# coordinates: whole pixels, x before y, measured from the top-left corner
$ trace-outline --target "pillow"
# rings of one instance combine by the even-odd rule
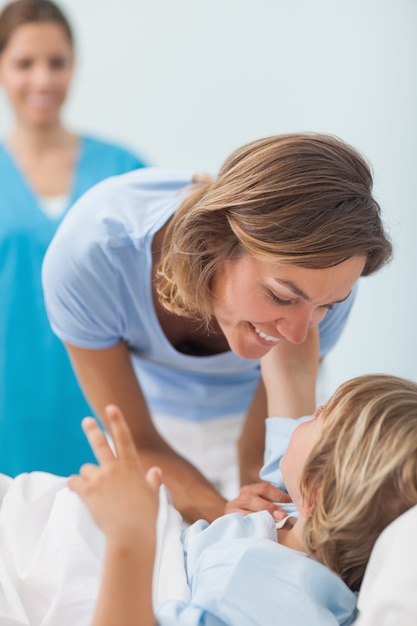
[[[417,622],[417,506],[414,506],[391,523],[383,532],[378,539],[372,551],[358,599],[359,616],[355,622],[355,626],[415,626]]]

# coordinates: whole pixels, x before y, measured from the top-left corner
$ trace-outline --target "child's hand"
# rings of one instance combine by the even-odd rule
[[[130,432],[119,409],[110,404],[106,409],[108,423],[116,454],[112,450],[105,436],[93,418],[84,418],[82,426],[92,449],[100,465],[87,464],[82,467],[79,475],[70,477],[68,483],[69,488],[78,494],[88,508],[94,520],[109,539],[120,539],[128,541],[131,536],[144,537],[144,533],[153,532],[158,508],[158,493],[161,477],[160,468],[151,468],[145,476]]]

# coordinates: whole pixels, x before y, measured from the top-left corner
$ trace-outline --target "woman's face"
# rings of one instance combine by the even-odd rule
[[[244,358],[257,359],[263,356],[282,339],[296,344],[304,341],[310,326],[316,326],[324,317],[331,306],[346,299],[349,295],[354,284],[361,274],[365,264],[365,256],[353,257],[333,267],[322,269],[309,269],[292,265],[287,265],[256,258],[248,254],[236,260],[228,261],[218,273],[213,283],[213,311],[218,323],[226,338],[232,351]]]
[[[323,406],[316,410],[311,420],[302,423],[295,429],[292,435],[286,451],[280,462],[280,467],[282,474],[283,480],[287,490],[298,510],[302,510],[302,502],[300,492],[300,486],[303,469],[312,449],[320,439],[323,429]]]
[[[73,59],[73,52],[71,44],[62,26],[53,22],[29,23],[20,26],[15,30],[0,57],[0,80],[14,111],[17,120],[29,127],[49,125],[58,122],[60,110],[65,99],[72,75]]]

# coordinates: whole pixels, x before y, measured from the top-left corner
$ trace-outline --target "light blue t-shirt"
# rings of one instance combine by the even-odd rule
[[[209,356],[190,356],[179,352],[167,341],[156,316],[151,293],[151,246],[154,235],[170,218],[184,197],[184,188],[191,183],[193,172],[145,168],[103,182],[92,189],[77,202],[62,223],[46,255],[43,270],[43,284],[48,315],[54,332],[64,341],[79,347],[95,349],[109,348],[124,339],[129,348],[134,368],[151,411],[155,413],[176,416],[184,420],[203,421],[222,416],[246,413],[261,373],[258,361],[243,359],[230,352]],[[342,331],[354,299],[354,291],[347,300],[328,312],[320,325],[320,352],[323,357],[336,342]]]
[[[92,412],[79,387],[64,347],[51,330],[45,309],[41,279],[41,268],[45,252],[62,218],[49,217],[42,209],[40,201],[6,146],[0,143],[0,289],[1,299],[0,322],[0,471],[13,476],[25,471],[42,470],[65,475],[78,471],[81,464],[94,459],[80,427],[81,418]],[[145,165],[136,155],[122,147],[90,137],[80,137],[80,147],[66,209],[93,185],[109,176],[126,172]]]

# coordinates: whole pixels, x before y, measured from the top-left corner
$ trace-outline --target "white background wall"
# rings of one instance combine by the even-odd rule
[[[193,167],[215,173],[226,156],[244,142],[270,134],[297,131],[333,132],[354,145],[371,161],[375,176],[375,194],[382,207],[395,247],[395,261],[375,277],[363,278],[355,308],[341,340],[327,360],[327,390],[329,394],[342,380],[361,373],[380,371],[417,379],[417,212],[416,208],[417,96],[417,0],[250,0],[111,0],[61,0],[61,5],[71,20],[77,37],[77,72],[65,115],[71,127],[123,142],[141,153],[154,165]],[[0,135],[5,132],[11,119],[4,97],[0,93]]]

